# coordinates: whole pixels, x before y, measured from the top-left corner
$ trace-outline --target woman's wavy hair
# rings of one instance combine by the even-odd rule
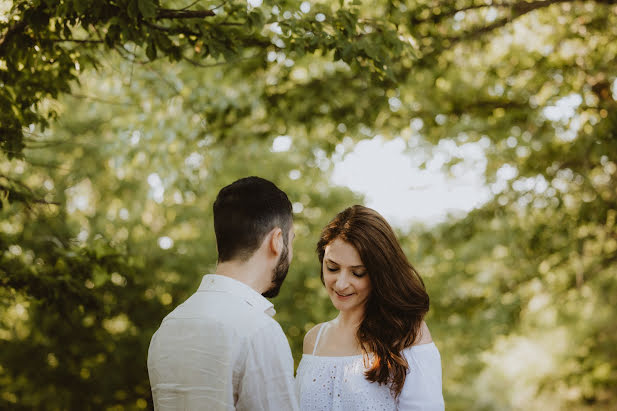
[[[429,308],[429,298],[422,279],[406,257],[391,227],[383,217],[374,210],[360,205],[354,205],[339,213],[322,231],[317,247],[317,251],[321,267],[321,279],[324,284],[323,269],[323,261],[326,246],[336,239],[340,239],[355,247],[368,273],[372,286],[372,290],[366,305],[365,315],[358,329],[356,336],[365,355],[371,353],[375,356],[373,363],[365,373],[367,380],[388,385],[396,398],[401,392],[409,366],[401,351],[414,343],[418,337],[423,319]]]

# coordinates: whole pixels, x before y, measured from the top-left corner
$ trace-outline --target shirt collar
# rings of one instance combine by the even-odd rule
[[[214,274],[206,274],[203,278],[198,291],[212,291],[227,292],[242,298],[251,306],[266,313],[267,314],[272,317],[276,312],[272,303],[256,291],[247,285],[237,280],[226,276]]]

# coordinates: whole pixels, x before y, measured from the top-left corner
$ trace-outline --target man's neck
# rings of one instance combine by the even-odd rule
[[[259,265],[249,259],[249,260],[241,262],[240,261],[232,260],[217,264],[215,274],[225,276],[234,279],[247,285],[260,294],[262,294],[267,288],[268,284],[264,284],[264,275],[258,267]]]

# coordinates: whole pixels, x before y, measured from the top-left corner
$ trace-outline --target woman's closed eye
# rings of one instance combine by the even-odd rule
[[[360,278],[366,275],[366,271],[352,271],[352,273],[355,277]],[[330,272],[336,272],[340,270],[340,267],[330,266],[326,264],[326,269]]]

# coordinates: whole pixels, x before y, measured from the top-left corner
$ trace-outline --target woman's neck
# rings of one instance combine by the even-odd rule
[[[353,331],[355,333],[359,327],[364,317],[364,310],[353,310],[351,311],[340,311],[338,316],[333,320],[339,327]]]

